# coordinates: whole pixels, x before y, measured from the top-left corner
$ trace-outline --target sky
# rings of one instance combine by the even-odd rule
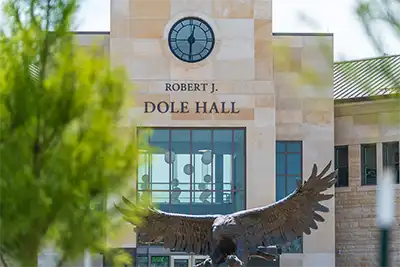
[[[274,0],[273,5],[273,32],[280,32],[303,33],[334,33],[334,47],[335,61],[349,60],[379,56],[379,54],[373,49],[360,24],[356,19],[354,7],[357,0]],[[82,0],[81,9],[78,16],[78,31],[110,31],[110,0]],[[395,54],[400,54],[400,39],[395,37],[393,33],[389,30],[382,28],[380,31],[382,37],[382,41],[385,45],[385,52],[390,55]],[[309,24],[299,18],[301,13],[307,14],[315,23]],[[1,3],[6,0],[0,0]]]
[[[336,0],[332,1],[324,0],[274,0],[273,5],[273,32],[313,32],[334,33],[334,46],[335,60],[348,60],[378,56],[377,52],[373,49],[360,24],[356,18],[354,8],[356,0]],[[78,29],[86,31],[108,31],[110,28],[110,0],[84,0],[80,14],[80,19],[81,23]],[[400,40],[394,37],[393,33],[388,30],[382,30],[383,42],[386,46],[386,54],[400,54]],[[315,23],[309,24],[299,18],[301,13],[307,14]]]

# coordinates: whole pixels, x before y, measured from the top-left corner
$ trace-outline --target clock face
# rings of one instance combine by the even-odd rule
[[[214,33],[209,24],[200,18],[192,17],[188,17],[180,20],[175,23],[170,30],[168,39],[170,48],[173,54],[178,58],[183,61],[191,63],[199,62],[209,56],[214,47],[215,39]]]

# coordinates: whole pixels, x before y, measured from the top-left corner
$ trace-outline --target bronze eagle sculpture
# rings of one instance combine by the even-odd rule
[[[318,229],[317,222],[322,222],[326,220],[316,212],[329,212],[328,208],[318,202],[331,199],[334,194],[323,194],[322,192],[333,186],[336,182],[337,170],[326,175],[331,165],[331,161],[318,175],[316,163],[313,165],[312,172],[308,180],[303,183],[298,180],[296,190],[285,198],[270,205],[236,212],[226,215],[188,215],[164,212],[151,207],[141,223],[136,229],[139,241],[143,243],[162,243],[165,248],[174,249],[199,255],[207,255],[208,259],[195,266],[218,266],[226,261],[231,266],[246,266],[251,257],[256,256],[269,260],[276,256],[260,251],[259,246],[265,246],[284,245],[296,239],[304,234],[311,235],[311,229]],[[124,219],[133,224],[129,217],[130,209],[115,206],[124,215]],[[243,245],[243,253],[240,257],[236,256],[236,252],[238,241]],[[133,208],[134,204],[123,197],[124,202]]]

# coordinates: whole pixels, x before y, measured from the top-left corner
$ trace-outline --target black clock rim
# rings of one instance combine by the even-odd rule
[[[213,30],[210,24],[202,18],[193,16],[188,16],[190,17],[185,17],[178,20],[171,26],[169,31],[168,38],[168,45],[170,50],[175,57],[180,60],[187,63],[197,63],[201,61],[206,59],[212,52],[214,48],[215,44],[215,35]],[[171,41],[170,41],[173,29],[181,22],[186,20],[190,20],[190,19],[199,21],[206,25],[210,30],[212,38],[212,43],[211,47],[209,51],[204,57],[197,60],[186,60],[176,55],[176,54],[173,50],[171,45]]]

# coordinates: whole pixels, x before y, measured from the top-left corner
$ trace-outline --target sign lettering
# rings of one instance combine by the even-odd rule
[[[153,113],[155,112],[163,114],[168,113],[174,114],[179,113],[190,113],[192,112],[198,114],[236,114],[240,113],[240,109],[235,106],[237,102],[213,102],[209,103],[205,101],[194,101],[193,105],[189,105],[189,102],[185,101],[179,102],[171,102],[161,101],[157,103],[150,101],[144,101],[144,113]],[[165,83],[165,91],[171,93],[179,92],[183,93],[188,92],[207,92],[212,94],[218,91],[214,83]],[[192,110],[188,107],[193,106]]]

